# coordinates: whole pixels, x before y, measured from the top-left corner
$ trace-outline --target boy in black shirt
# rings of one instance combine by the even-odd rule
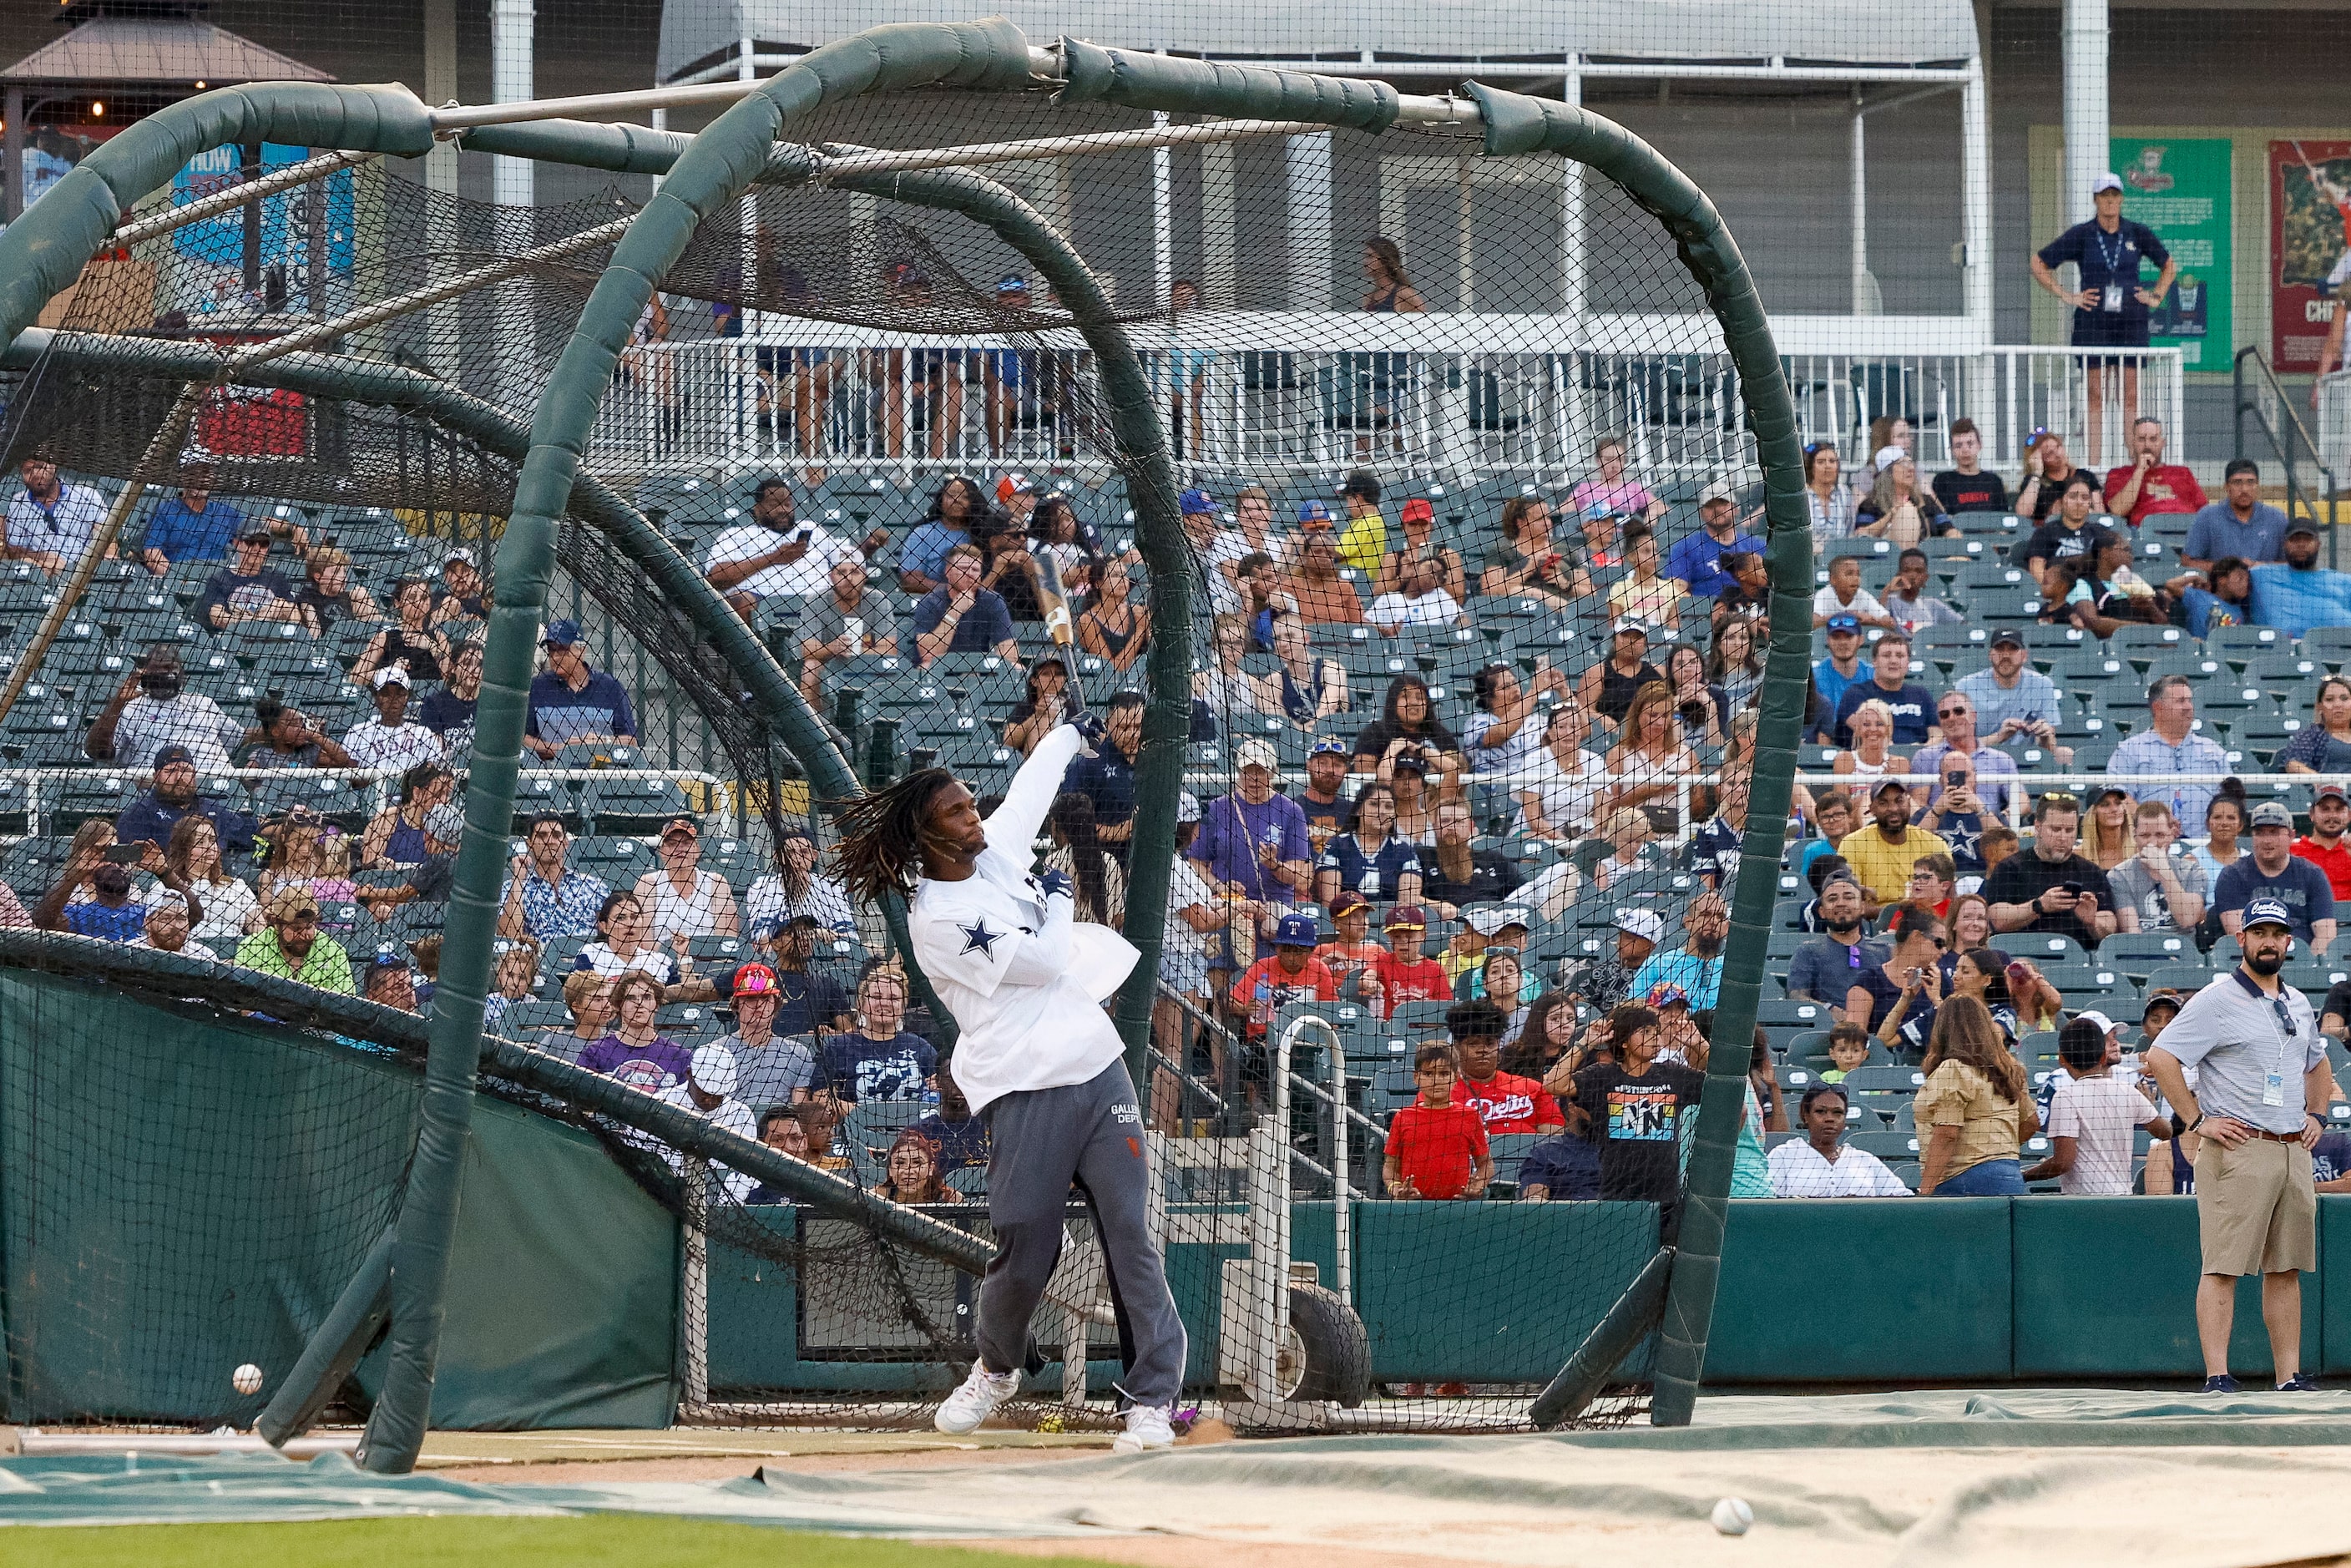
[[[1601,1198],[1655,1202],[1661,1206],[1661,1239],[1670,1242],[1677,1229],[1681,1190],[1680,1138],[1682,1117],[1696,1113],[1704,1087],[1704,1074],[1684,1065],[1657,1061],[1657,1015],[1648,1008],[1627,1003],[1610,1014],[1610,1032],[1618,1061],[1583,1068],[1573,1078],[1575,1102],[1589,1114],[1588,1138],[1599,1148]]]

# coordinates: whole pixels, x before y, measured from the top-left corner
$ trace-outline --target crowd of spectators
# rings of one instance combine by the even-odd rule
[[[1359,468],[1327,496],[1277,505],[1266,486],[1186,489],[1178,506],[1198,571],[1190,741],[1221,748],[1179,811],[1155,1038],[1175,1075],[1229,1096],[1260,1092],[1265,1038],[1293,1002],[1348,1009],[1400,1033],[1393,1082],[1374,1073],[1394,1197],[1671,1195],[1677,1143],[1706,1061],[1747,821],[1770,593],[1757,497],[1718,482],[1670,505],[1610,438],[1585,479],[1553,494],[1525,486],[1485,526]],[[1741,1193],[1965,1192],[2006,1176],[2045,1115],[2055,1147],[2025,1178],[2112,1183],[2112,1131],[2066,1132],[2135,1107],[2102,1088],[2044,1095],[2096,1078],[2068,984],[2116,938],[2173,933],[2193,956],[2226,956],[2248,902],[2281,900],[2309,958],[2331,958],[2337,898],[2351,896],[2351,800],[2330,783],[2295,807],[2241,784],[2262,768],[2199,711],[2198,679],[2126,659],[2106,674],[2104,737],[2045,630],[2103,649],[2126,626],[2173,627],[2185,640],[2272,624],[2289,651],[2351,580],[2317,565],[2318,536],[2261,499],[2258,470],[2232,462],[2215,502],[2142,419],[2128,465],[2093,476],[2042,431],[2014,479],[1985,469],[1980,433],[1955,421],[1948,471],[1921,473],[1907,421],[1873,428],[1862,463],[1807,447],[1805,492],[1820,550],[1805,768],[1836,781],[1796,791],[1771,1002],[1810,1005],[1813,1030],[1767,1024],[1742,1134]],[[147,779],[111,823],[93,816],[40,885],[0,900],[0,919],[161,948],[232,946],[234,963],[417,1009],[432,1004],[419,939],[368,943],[361,929],[431,911],[448,897],[490,587],[468,549],[370,594],[333,540],[214,496],[202,475],[152,512],[127,560],[194,582],[191,616],[224,640],[262,627],[316,642],[353,622],[339,676],[372,711],[333,736],[276,697],[244,718],[188,682],[189,643],[151,645],[86,730],[88,758]],[[935,1194],[970,1158],[946,1068],[871,912],[851,909],[808,827],[785,832],[755,878],[703,865],[703,820],[670,818],[626,883],[580,862],[573,815],[551,809],[525,823],[500,901],[493,1028],[506,1028],[796,1152],[851,1155],[891,1191]],[[1108,732],[1066,779],[1047,848],[1094,921],[1123,920],[1152,625],[1141,555],[1061,493],[1019,476],[945,478],[904,530],[807,517],[789,480],[763,479],[743,517],[708,535],[697,564],[820,704],[851,668],[1009,666],[1019,698],[964,715],[1013,764],[1077,706],[1076,658]],[[587,629],[560,618],[544,626],[525,740],[539,762],[637,739],[632,693],[590,659]],[[246,815],[201,782],[235,768],[397,775],[397,797],[353,829],[302,805]],[[86,551],[104,502],[35,456],[7,512],[7,556],[56,574]],[[1902,1128],[1928,1134],[1892,1166],[1836,1138],[1862,1113],[1847,1078],[1886,1062],[1918,1068]],[[2322,672],[2275,761],[2280,775],[2351,769],[2351,681]],[[1976,567],[2006,569],[2040,608],[1971,625]],[[936,1103],[946,1135],[904,1137],[856,1107]],[[2095,798],[2032,781],[2087,756],[2115,781]],[[1496,617],[1562,633],[1520,643],[1494,634]],[[1176,1127],[1184,1090],[1154,1113]]]

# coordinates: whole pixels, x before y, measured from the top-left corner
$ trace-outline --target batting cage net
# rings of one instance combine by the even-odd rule
[[[1760,1181],[1762,1132],[1785,1128],[1767,1051],[1715,1029],[1768,644],[1762,474],[1724,333],[1674,237],[1621,186],[1552,152],[1493,152],[1477,112],[1364,129],[1144,110],[1031,89],[883,92],[796,116],[753,191],[705,215],[611,358],[560,526],[513,808],[480,1090],[593,1140],[683,1236],[672,1380],[688,1420],[922,1422],[967,1369],[987,1228],[987,1129],[955,1088],[954,1031],[883,909],[852,902],[833,864],[834,815],[863,788],[943,765],[990,810],[1052,729],[1082,711],[1105,727],[1055,787],[1037,862],[1072,879],[1078,918],[1124,931],[1157,970],[1131,1040],[1154,1175],[1151,1213],[1189,1338],[1185,1406],[1250,1431],[1514,1427],[1677,1228],[1707,1069],[1748,1071],[1739,1180]],[[9,949],[0,1030],[8,1120],[11,1405],[42,1420],[249,1423],[400,1206],[431,1001],[507,525],[540,396],[600,273],[686,138],[650,133],[628,152],[632,180],[558,205],[471,200],[363,153],[301,147],[150,200],[8,359],[6,442],[47,541],[0,567],[7,881],[40,940]],[[1123,1325],[1079,1192],[1013,1421],[1110,1422]],[[1574,1406],[1580,1420],[1622,1420],[1644,1408],[1650,1314]],[[238,988],[253,974],[374,1001],[388,1013],[311,1018]],[[140,983],[99,943],[131,940],[180,959]],[[256,1168],[321,1172],[258,1206],[236,1201]],[[1155,806],[1138,775],[1180,747],[1181,795]],[[371,1397],[364,1360],[331,1393]]]

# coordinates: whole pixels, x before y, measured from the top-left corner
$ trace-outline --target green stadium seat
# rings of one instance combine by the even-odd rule
[[[2293,639],[2276,628],[2262,626],[2214,627],[2203,641],[2208,653],[2216,653],[2233,662],[2246,662],[2256,656],[2291,652]]]
[[[2340,669],[2351,661],[2351,627],[2316,627],[2304,633],[2301,641],[2301,653],[2331,669]]]
[[[2174,931],[2118,934],[2109,937],[2100,946],[2099,961],[2135,979],[2145,981],[2164,967],[2188,962],[2202,963],[2191,934]]]
[[[601,780],[590,784],[582,796],[581,808],[594,831],[601,833],[653,832],[668,818],[692,810],[681,785],[671,779],[634,779]]]

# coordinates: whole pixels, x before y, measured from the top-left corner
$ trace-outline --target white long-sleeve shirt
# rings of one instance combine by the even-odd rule
[[[730,1096],[706,1112],[695,1103],[687,1085],[681,1083],[657,1092],[656,1098],[690,1113],[752,1142],[758,1142],[757,1123],[750,1109],[740,1101]],[[705,1198],[715,1200],[721,1187],[737,1202],[747,1199],[758,1184],[749,1176],[725,1166],[713,1164],[708,1166],[710,1186]],[[684,1156],[676,1150],[666,1145],[655,1145],[673,1170],[684,1170]]]
[[[960,1030],[954,1056],[955,1081],[976,1113],[1006,1093],[1086,1083],[1123,1055],[1123,1042],[1102,1007],[1072,974],[1072,900],[1066,894],[1045,895],[1030,870],[1035,841],[1081,738],[1066,724],[1047,734],[1015,776],[999,808],[986,821],[987,847],[977,859],[974,876],[962,881],[922,880],[909,904],[909,930],[916,956],[938,996],[954,1016]]]

